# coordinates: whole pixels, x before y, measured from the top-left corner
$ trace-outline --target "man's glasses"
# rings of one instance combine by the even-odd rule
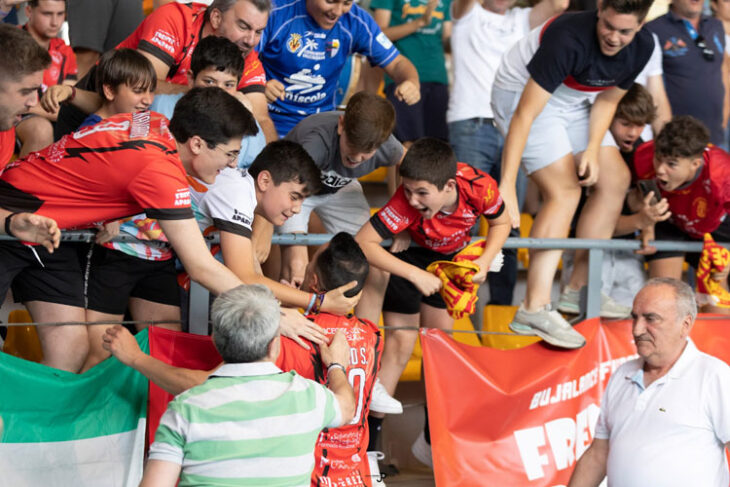
[[[710,61],[714,61],[715,53],[713,49],[709,47],[704,37],[699,34],[694,40],[696,46],[702,51],[702,55],[705,60]]]
[[[213,145],[209,144],[209,148],[219,150],[223,152],[227,158],[228,161],[231,162],[237,160],[240,154],[240,150],[225,151],[223,148],[218,145]]]

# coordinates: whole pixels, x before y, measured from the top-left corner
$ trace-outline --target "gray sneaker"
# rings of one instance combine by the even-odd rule
[[[571,349],[582,348],[586,343],[585,338],[580,334],[556,311],[551,309],[550,305],[546,305],[543,309],[535,312],[527,312],[521,304],[511,324],[509,325],[511,330],[517,334],[524,335],[536,335],[540,337],[548,343],[557,347]]]
[[[615,319],[628,317],[631,313],[631,308],[618,303],[609,296],[601,292],[601,298],[600,317]],[[560,297],[557,307],[558,311],[568,314],[580,314],[580,290],[574,290],[566,286]]]

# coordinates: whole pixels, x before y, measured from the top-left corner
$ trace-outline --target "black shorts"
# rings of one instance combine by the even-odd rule
[[[409,281],[399,276],[391,275],[386,292],[382,310],[390,312],[405,314],[416,314],[420,312],[420,303],[422,302],[435,308],[446,309],[447,307],[439,292],[433,294],[429,296],[425,296]],[[408,249],[393,255],[401,260],[425,270],[432,262],[440,260],[452,260],[456,254],[442,254],[426,248],[413,246]]]
[[[94,311],[118,315],[123,315],[128,306],[129,297],[135,297],[157,303],[175,306],[180,306],[180,299],[174,260],[154,261],[132,256],[120,251],[93,244],[86,268],[86,307]]]
[[[126,39],[140,24],[144,19],[142,0],[67,0],[67,10],[70,41],[73,48],[83,48],[102,53],[115,48],[120,43]]]
[[[25,245],[16,241],[2,241],[0,245],[0,295],[4,296],[11,286],[15,302],[39,301],[79,307],[84,306],[82,269],[78,253],[78,243],[64,242],[50,255],[44,247]]]
[[[448,127],[446,121],[446,113],[448,106],[448,86],[441,83],[426,82],[420,84],[421,100],[412,106],[400,101],[394,95],[396,84],[392,83],[386,87],[385,92],[387,99],[393,104],[396,114],[396,126],[393,132],[396,138],[402,142],[414,141],[425,136],[438,138],[448,142]]]
[[[692,237],[671,223],[665,221],[655,224],[655,240],[678,241],[701,241],[702,239]],[[701,254],[693,252],[685,254],[685,252],[679,251],[659,251],[654,254],[645,256],[645,260],[648,261],[678,257],[685,257],[686,262],[692,267],[697,268]],[[714,240],[718,242],[730,242],[730,219],[726,218],[716,230],[711,233]]]

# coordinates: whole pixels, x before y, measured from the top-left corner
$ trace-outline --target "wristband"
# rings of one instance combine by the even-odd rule
[[[311,297],[308,305],[305,312],[305,316],[309,315],[312,310],[314,306],[317,295],[315,293],[311,293]]]
[[[14,212],[10,214],[5,218],[4,226],[4,230],[6,235],[15,237],[15,236],[11,231],[10,227],[11,223],[11,218],[20,213]]]
[[[321,310],[323,302],[325,297],[325,293],[320,293],[322,294],[317,294],[316,297],[317,298],[313,309],[312,308],[312,313],[319,313]]]
[[[72,90],[72,93],[70,97],[64,101],[64,103],[68,103],[72,102],[75,98],[77,94],[77,90],[76,90],[75,86],[70,86]]]
[[[336,368],[342,370],[343,374],[347,375],[346,369],[342,364],[335,362],[333,362],[327,367],[328,377],[332,368]]]

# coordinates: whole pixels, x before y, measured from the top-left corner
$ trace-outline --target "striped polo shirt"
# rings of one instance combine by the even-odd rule
[[[183,466],[179,486],[205,485],[212,486],[308,486],[314,465],[313,452],[318,435],[324,427],[338,427],[341,423],[341,410],[333,393],[325,387],[315,382],[301,377],[293,371],[284,373],[270,361],[244,364],[224,364],[206,382],[179,395],[171,402],[162,418],[149,453],[149,459],[166,461]]]

